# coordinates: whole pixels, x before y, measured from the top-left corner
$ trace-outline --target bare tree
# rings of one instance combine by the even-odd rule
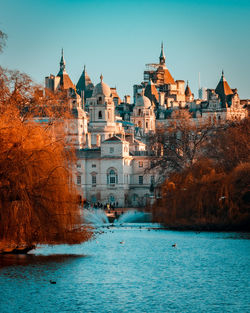
[[[236,120],[226,123],[220,127],[217,127],[210,141],[206,144],[204,153],[205,152],[208,157],[213,160],[218,166],[222,168],[226,171],[230,171],[238,165],[243,163],[250,162],[250,148],[249,144],[250,132],[250,118],[245,119],[240,121]]]
[[[158,168],[162,174],[162,179],[168,176],[169,173],[174,172],[179,172],[188,167],[193,165],[197,158],[202,154],[204,145],[215,129],[215,125],[211,121],[202,119],[191,119],[189,113],[185,110],[178,110],[173,116],[173,118],[169,121],[168,125],[158,127],[155,134],[150,134],[148,140],[149,150],[152,151],[152,157],[151,168]]]
[[[167,178],[161,185],[161,198],[157,200],[153,207],[153,214],[155,221],[160,222],[173,227],[188,227],[192,228],[196,227],[204,229],[244,229],[249,230],[250,213],[249,212],[249,189],[250,159],[249,146],[248,144],[250,135],[249,126],[249,119],[244,120],[224,123],[211,129],[211,133],[204,140],[199,148],[195,158],[188,162],[186,166],[180,170],[176,170],[169,173]]]
[[[11,108],[16,107],[20,113],[19,116],[22,121],[26,121],[35,117],[44,117],[49,118],[50,124],[52,124],[59,119],[71,118],[71,107],[69,106],[66,92],[56,92],[54,93],[34,83],[27,74],[16,71],[8,70],[0,67],[0,92],[1,96],[0,101],[0,109],[2,112],[10,106]]]

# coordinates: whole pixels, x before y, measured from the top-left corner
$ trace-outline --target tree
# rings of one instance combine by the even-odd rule
[[[231,171],[234,168],[240,164],[250,162],[250,148],[249,144],[250,136],[250,118],[245,119],[240,121],[237,120],[226,123],[220,127],[217,127],[210,140],[206,145],[204,150],[204,154],[216,163],[218,167],[220,167],[227,172]]]
[[[88,240],[91,236],[91,231],[87,228],[82,226],[77,191],[72,176],[72,166],[75,162],[74,149],[70,147],[66,140],[64,129],[63,120],[69,112],[67,105],[62,96],[58,98],[54,95],[42,94],[28,76],[17,71],[10,71],[0,68],[0,250],[11,249],[18,247],[32,247],[38,243],[55,244],[63,243],[74,244]],[[46,117],[49,122],[41,123],[34,122],[36,117]]]
[[[19,112],[19,118],[23,121],[29,120],[35,117],[45,118],[49,119],[49,124],[51,125],[60,119],[71,118],[71,108],[68,104],[67,93],[58,91],[54,93],[34,83],[29,76],[16,70],[14,71],[5,69],[0,66],[0,109],[2,112],[9,107],[13,108],[14,106]]]
[[[162,173],[161,177],[164,179],[172,172],[179,172],[192,165],[196,162],[197,158],[202,154],[204,144],[215,129],[215,125],[211,121],[202,119],[191,119],[189,113],[185,110],[178,110],[173,114],[173,118],[169,121],[168,125],[160,126],[156,129],[156,134],[149,134],[148,142],[149,150],[153,151],[152,156],[151,168],[157,168]]]
[[[153,208],[153,213],[155,221],[174,227],[198,227],[204,229],[226,229],[249,230],[250,216],[250,198],[249,185],[250,169],[249,148],[248,143],[250,138],[249,125],[249,118],[242,121],[225,123],[214,129],[212,133],[203,144],[199,154],[193,164],[187,166],[180,171],[176,171],[169,174],[167,178],[161,186],[161,199],[158,199]]]

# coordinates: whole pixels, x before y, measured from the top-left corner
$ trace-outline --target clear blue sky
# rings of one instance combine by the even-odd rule
[[[145,64],[158,61],[161,41],[164,42],[167,66],[175,79],[189,80],[192,91],[197,95],[198,81],[198,73],[200,72],[202,86],[215,89],[223,68],[230,87],[238,89],[241,98],[250,98],[250,0],[211,0],[207,1],[199,0],[153,0],[149,1],[127,0],[114,1],[98,0],[0,0],[0,29],[8,34],[7,46],[0,56],[0,64],[11,69],[18,69],[27,73],[38,83],[44,83],[44,77],[58,72],[61,49],[63,46],[66,63],[66,69],[72,80],[76,84],[85,63],[88,72],[94,84],[98,83],[100,74],[104,75],[104,81],[111,86],[116,86],[121,97],[125,94],[132,94],[132,85],[142,81]]]

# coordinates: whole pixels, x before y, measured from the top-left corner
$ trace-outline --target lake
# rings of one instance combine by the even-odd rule
[[[77,246],[42,246],[26,256],[0,256],[0,312],[103,312],[216,312],[250,312],[250,289],[249,285],[250,277],[250,234],[233,233],[185,232],[172,231],[161,229],[155,224],[140,224],[135,223],[112,227],[99,227],[98,231],[103,233],[97,235],[94,240]],[[176,247],[171,246],[176,243]]]

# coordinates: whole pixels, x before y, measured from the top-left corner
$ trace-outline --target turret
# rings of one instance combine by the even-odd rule
[[[65,72],[66,63],[64,59],[63,49],[62,47],[61,56],[60,65],[60,69],[58,75],[58,76],[63,73]]]
[[[164,66],[165,66],[165,62],[166,58],[164,54],[163,43],[162,41],[161,46],[161,51],[159,59],[159,63]]]

